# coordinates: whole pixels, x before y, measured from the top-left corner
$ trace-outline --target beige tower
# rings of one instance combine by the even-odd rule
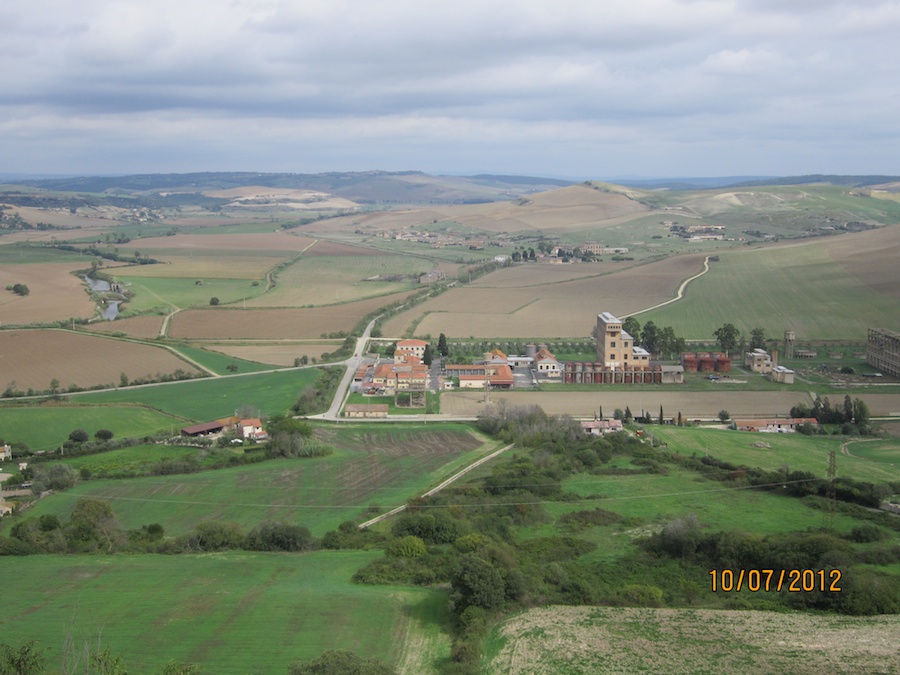
[[[615,370],[629,369],[632,365],[633,345],[635,339],[622,329],[622,321],[608,312],[602,312],[597,319],[597,361],[601,363],[607,368]]]

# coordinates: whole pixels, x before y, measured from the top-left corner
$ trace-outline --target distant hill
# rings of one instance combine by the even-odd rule
[[[534,177],[477,175],[469,177],[433,176],[417,171],[390,172],[386,171],[335,172],[308,174],[244,172],[206,172],[175,174],[144,174],[121,176],[90,176],[21,180],[19,184],[51,191],[102,194],[132,195],[165,192],[202,194],[209,191],[218,191],[251,186],[324,192],[362,204],[463,204],[486,203],[512,199],[522,195],[571,185],[571,181]]]

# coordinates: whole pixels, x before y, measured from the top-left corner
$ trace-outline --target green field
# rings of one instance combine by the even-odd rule
[[[138,405],[101,406],[97,405],[60,405],[56,406],[0,406],[0,437],[9,442],[23,442],[33,451],[55,449],[64,442],[73,429],[82,428],[92,436],[99,429],[109,429],[118,437],[134,437],[148,435],[179,428],[185,424],[180,418]]]
[[[315,368],[188,381],[162,385],[86,394],[75,399],[79,402],[104,405],[111,403],[134,402],[197,421],[207,421],[233,414],[235,410],[245,405],[258,409],[262,415],[286,414],[296,400],[300,392],[314,382],[320,372]]]
[[[870,443],[854,443],[849,446],[853,456],[842,455],[840,447],[847,437],[811,436],[796,434],[754,433],[722,430],[652,426],[653,435],[668,443],[668,451],[687,455],[710,456],[732,463],[774,471],[786,465],[792,470],[807,471],[821,477],[826,477],[829,451],[835,450],[838,475],[871,482],[900,481],[900,439],[887,439],[876,443],[870,448]],[[767,443],[770,447],[754,447],[753,443]]]
[[[221,305],[225,305],[254,297],[263,293],[266,286],[262,283],[254,287],[247,279],[203,279],[199,277],[184,278],[174,277],[129,276],[117,273],[116,278],[124,284],[126,289],[134,293],[127,306],[130,310],[144,312],[160,307],[169,308],[173,307],[184,308],[195,306],[209,306],[211,297],[217,297]],[[197,285],[197,280],[203,280],[203,285]]]
[[[199,663],[206,674],[243,675],[250,673],[284,673],[293,660],[309,660],[330,649],[344,649],[397,666],[415,657],[402,651],[408,642],[418,643],[428,654],[411,673],[432,671],[435,659],[449,657],[449,641],[438,636],[438,628],[446,622],[446,594],[428,589],[353,585],[349,580],[353,573],[381,553],[324,551],[304,554],[259,554],[241,553],[165,556],[62,556],[48,555],[4,559],[4,610],[0,619],[3,642],[16,645],[35,638],[48,650],[48,664],[54,673],[61,666],[68,637],[80,652],[85,642],[94,648],[99,640],[113,654],[122,656],[129,673],[159,673],[170,660]]]
[[[83,261],[85,270],[90,268],[90,261],[94,258],[85,258],[75,252],[64,251],[53,248],[18,244],[11,244],[5,245],[2,237],[0,237],[0,264],[29,264],[52,263],[65,263]]]
[[[677,335],[690,339],[710,339],[717,328],[730,321],[744,333],[761,326],[769,337],[780,338],[786,330],[794,330],[801,339],[862,339],[867,333],[868,326],[879,326],[900,331],[900,318],[896,301],[867,287],[833,261],[819,242],[794,247],[738,250],[720,253],[718,262],[711,263],[709,273],[692,282],[687,288],[684,299],[665,307],[636,315],[641,323],[651,320],[658,326],[672,326]]]
[[[173,345],[173,349],[208,368],[220,375],[232,374],[228,369],[230,365],[236,367],[235,373],[246,373],[271,370],[278,367],[268,364],[254,362],[197,347],[191,347],[179,344]]]
[[[154,444],[152,445],[136,445],[79,457],[65,458],[61,461],[75,470],[88,469],[95,479],[110,476],[119,476],[131,473],[142,473],[148,471],[150,467],[164,460],[179,459],[209,455],[210,450],[187,447]],[[220,453],[231,452],[230,450],[215,450]]]
[[[464,425],[434,426],[391,425],[391,429],[369,425],[344,425],[322,429],[321,438],[338,449],[332,455],[315,458],[272,460],[258,464],[185,475],[145,477],[123,480],[90,480],[39,501],[28,512],[36,517],[49,512],[64,520],[78,499],[86,497],[109,500],[123,528],[134,529],[155,522],[162,524],[169,535],[182,535],[204,520],[235,521],[247,531],[267,520],[304,524],[318,537],[347,520],[360,518],[373,503],[388,510],[427,490],[497,446],[473,437]],[[91,461],[102,461],[100,454]]]

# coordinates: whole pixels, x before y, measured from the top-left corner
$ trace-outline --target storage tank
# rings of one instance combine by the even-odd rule
[[[682,365],[686,373],[687,372],[696,372],[698,369],[698,359],[693,356],[682,358]]]
[[[723,355],[715,360],[715,371],[725,373],[730,372],[731,368],[731,359]]]
[[[715,371],[715,360],[707,356],[698,359],[699,372],[707,372],[707,373]]]

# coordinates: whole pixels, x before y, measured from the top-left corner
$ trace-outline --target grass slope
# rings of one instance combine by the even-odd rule
[[[400,659],[404,640],[419,638],[445,659],[450,649],[439,641],[430,625],[443,621],[443,592],[416,588],[357,586],[348,581],[355,570],[381,554],[374,552],[327,552],[296,555],[239,553],[173,556],[40,556],[4,559],[4,576],[17,582],[4,585],[4,611],[0,619],[3,641],[14,645],[36,637],[48,652],[51,669],[62,663],[65,641],[70,636],[79,651],[84,642],[96,646],[98,639],[114,654],[122,656],[130,672],[160,672],[170,660],[200,663],[205,673],[244,675],[248,673],[284,673],[290,661],[311,659],[328,649],[346,649],[394,665]]]
[[[795,330],[799,339],[859,339],[867,335],[867,327],[877,325],[900,331],[900,315],[896,310],[896,300],[875,291],[839,266],[827,253],[822,242],[815,242],[782,248],[766,248],[721,252],[719,261],[711,264],[709,273],[691,283],[683,300],[662,308],[639,314],[641,324],[651,319],[657,326],[672,326],[676,334],[691,339],[711,339],[715,330],[727,321],[746,333],[756,327],[762,327],[768,336],[778,338],[787,330]]]

